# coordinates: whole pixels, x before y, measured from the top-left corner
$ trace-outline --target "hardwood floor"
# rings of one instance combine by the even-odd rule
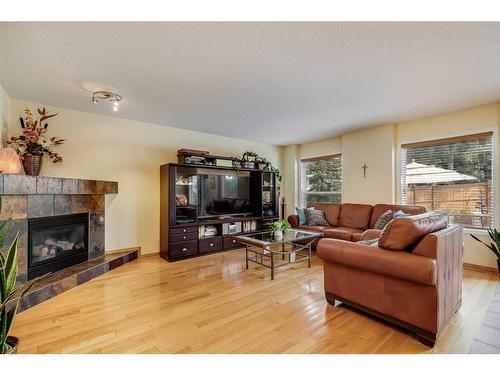
[[[467,353],[476,331],[488,307],[498,282],[498,275],[464,269],[463,305],[432,351],[405,331],[344,306],[332,308],[324,299],[322,261],[315,256],[311,270],[303,262],[292,269],[277,270],[275,281],[270,281],[269,270],[252,264],[246,272],[243,249],[168,264],[159,257],[145,257],[125,265],[24,312],[17,316],[12,333],[21,338],[19,353],[430,353]]]

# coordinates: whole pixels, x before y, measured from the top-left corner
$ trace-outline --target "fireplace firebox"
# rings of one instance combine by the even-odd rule
[[[87,213],[69,215],[45,217],[41,218],[32,218],[28,220],[28,280],[49,273],[58,271],[71,266],[88,260],[89,214]]]

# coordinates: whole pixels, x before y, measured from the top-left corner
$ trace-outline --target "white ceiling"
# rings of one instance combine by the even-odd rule
[[[174,23],[72,23],[0,23],[0,82],[11,97],[86,111],[280,145],[305,142],[367,126],[414,119],[500,100],[500,23]],[[95,107],[91,104],[89,92],[82,86],[85,82],[100,82],[119,91],[126,100],[117,114],[101,103]]]

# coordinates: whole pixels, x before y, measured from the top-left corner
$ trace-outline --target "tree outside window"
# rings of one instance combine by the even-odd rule
[[[301,160],[301,203],[304,207],[311,203],[341,203],[342,172],[341,155],[333,155],[316,158]]]

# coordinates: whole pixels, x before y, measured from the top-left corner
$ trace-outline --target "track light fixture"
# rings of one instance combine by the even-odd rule
[[[99,91],[93,92],[92,97],[92,101],[94,105],[98,103],[100,99],[101,100],[106,100],[112,103],[113,105],[113,111],[118,111],[120,102],[124,99],[123,98],[122,96],[116,93],[114,93],[110,91],[106,91],[102,90],[104,91]]]

